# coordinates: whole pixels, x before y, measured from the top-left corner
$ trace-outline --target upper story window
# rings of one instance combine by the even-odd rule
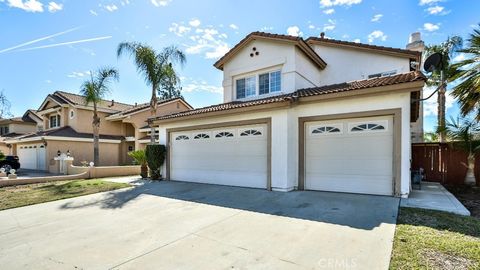
[[[381,73],[372,74],[368,75],[368,79],[374,78],[378,78],[382,77],[395,75],[397,73],[396,70],[392,70],[394,71],[381,72]]]
[[[9,133],[9,127],[7,126],[1,126],[0,129],[0,135],[4,135]]]
[[[239,79],[236,80],[236,98],[240,99],[254,96],[267,94],[281,91],[281,72],[279,70],[265,73],[264,73]],[[257,82],[257,76],[258,78],[258,85]]]
[[[60,115],[53,115],[49,117],[49,121],[50,127],[51,128],[59,127],[60,125]]]

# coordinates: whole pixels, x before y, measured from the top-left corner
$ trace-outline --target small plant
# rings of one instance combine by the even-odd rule
[[[150,170],[150,175],[152,180],[157,180],[161,178],[161,168],[165,160],[166,149],[165,145],[155,144],[149,144],[146,148],[146,155],[148,166]]]
[[[148,171],[147,162],[146,151],[144,150],[135,150],[137,151],[132,151],[128,153],[129,156],[134,159],[135,163],[136,164],[141,166],[141,177],[143,178],[147,178],[148,176]]]

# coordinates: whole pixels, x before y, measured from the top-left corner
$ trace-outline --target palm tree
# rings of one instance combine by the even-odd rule
[[[451,144],[453,147],[466,152],[468,155],[467,160],[467,164],[462,164],[467,167],[467,173],[464,182],[467,185],[474,186],[476,183],[474,172],[475,164],[475,158],[476,154],[480,149],[480,145],[478,139],[480,132],[480,127],[479,122],[474,119],[458,118],[457,119],[451,118],[451,120],[446,123],[445,131],[450,140],[452,140]]]
[[[440,87],[438,94],[438,119],[439,135],[440,142],[445,142],[446,138],[446,135],[444,131],[445,123],[445,95],[447,87],[446,83],[442,86],[443,80],[450,81],[454,74],[453,69],[451,63],[451,59],[454,55],[458,49],[462,48],[463,41],[461,37],[457,36],[448,37],[446,41],[441,43],[442,44],[426,46],[425,51],[425,55],[430,55],[433,53],[441,53],[443,57],[440,69],[432,72],[428,78],[427,82],[427,86],[433,86]]]
[[[119,75],[117,70],[112,68],[100,68],[96,73],[91,72],[91,79],[86,81],[82,85],[81,90],[81,94],[85,97],[85,101],[87,105],[92,102],[93,106],[93,117],[92,122],[93,132],[94,154],[94,165],[97,166],[99,165],[99,140],[100,118],[97,112],[97,105],[110,91],[108,85],[113,80],[118,80]]]
[[[161,91],[159,91],[160,98],[164,100],[168,99],[177,98],[182,98],[180,83],[180,79],[176,73],[172,65],[170,65],[166,67],[165,71],[165,75],[162,81]]]
[[[480,29],[475,29],[468,40],[468,47],[458,51],[466,54],[467,58],[464,60],[460,61],[452,66],[455,72],[451,79],[459,79],[459,84],[453,88],[453,94],[460,104],[460,109],[463,116],[465,116],[470,113],[474,112],[477,120],[480,120]]]
[[[439,141],[439,137],[437,132],[425,132],[424,135],[424,141],[427,142],[437,142]]]
[[[179,63],[182,65],[186,62],[186,58],[185,54],[174,46],[163,48],[160,52],[156,52],[152,47],[141,43],[133,42],[123,42],[118,45],[117,52],[117,57],[120,57],[121,55],[126,53],[133,57],[137,67],[137,71],[143,75],[146,83],[151,87],[151,94],[150,107],[151,117],[156,116],[157,104],[158,101],[157,96],[157,92],[160,92],[163,84],[167,81],[167,76],[173,77],[171,73],[175,74],[176,80],[177,82],[178,78],[172,66],[173,63]],[[151,143],[155,143],[155,128],[151,125]]]

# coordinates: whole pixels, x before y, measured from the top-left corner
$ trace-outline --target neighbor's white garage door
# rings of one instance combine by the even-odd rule
[[[17,150],[17,154],[19,158],[19,161],[21,165],[21,169],[45,170],[46,170],[46,165],[45,161],[46,157],[46,149],[44,145],[27,145],[25,146],[19,146]]]
[[[308,122],[305,126],[305,188],[309,190],[316,190],[385,195],[393,195],[393,117],[389,116],[375,117],[313,122]]]
[[[231,127],[205,130],[198,130],[183,132],[171,132],[170,179],[173,180],[204,183],[259,188],[267,188],[267,129],[266,125],[250,125],[246,126]]]

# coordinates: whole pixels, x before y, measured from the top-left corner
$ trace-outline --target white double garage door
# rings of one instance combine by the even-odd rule
[[[21,145],[17,146],[17,156],[19,157],[19,161],[21,165],[21,169],[45,170],[46,170],[46,148],[42,143],[37,145]]]
[[[307,122],[304,127],[305,131],[305,152],[304,161],[305,189],[310,190],[332,191],[384,195],[393,195],[393,118],[389,116],[375,117],[327,121]],[[223,128],[195,130],[183,132],[171,132],[170,137],[171,142],[170,165],[170,180],[259,188],[267,188],[268,166],[268,156],[267,125],[250,125]],[[288,143],[298,145],[297,141]]]

